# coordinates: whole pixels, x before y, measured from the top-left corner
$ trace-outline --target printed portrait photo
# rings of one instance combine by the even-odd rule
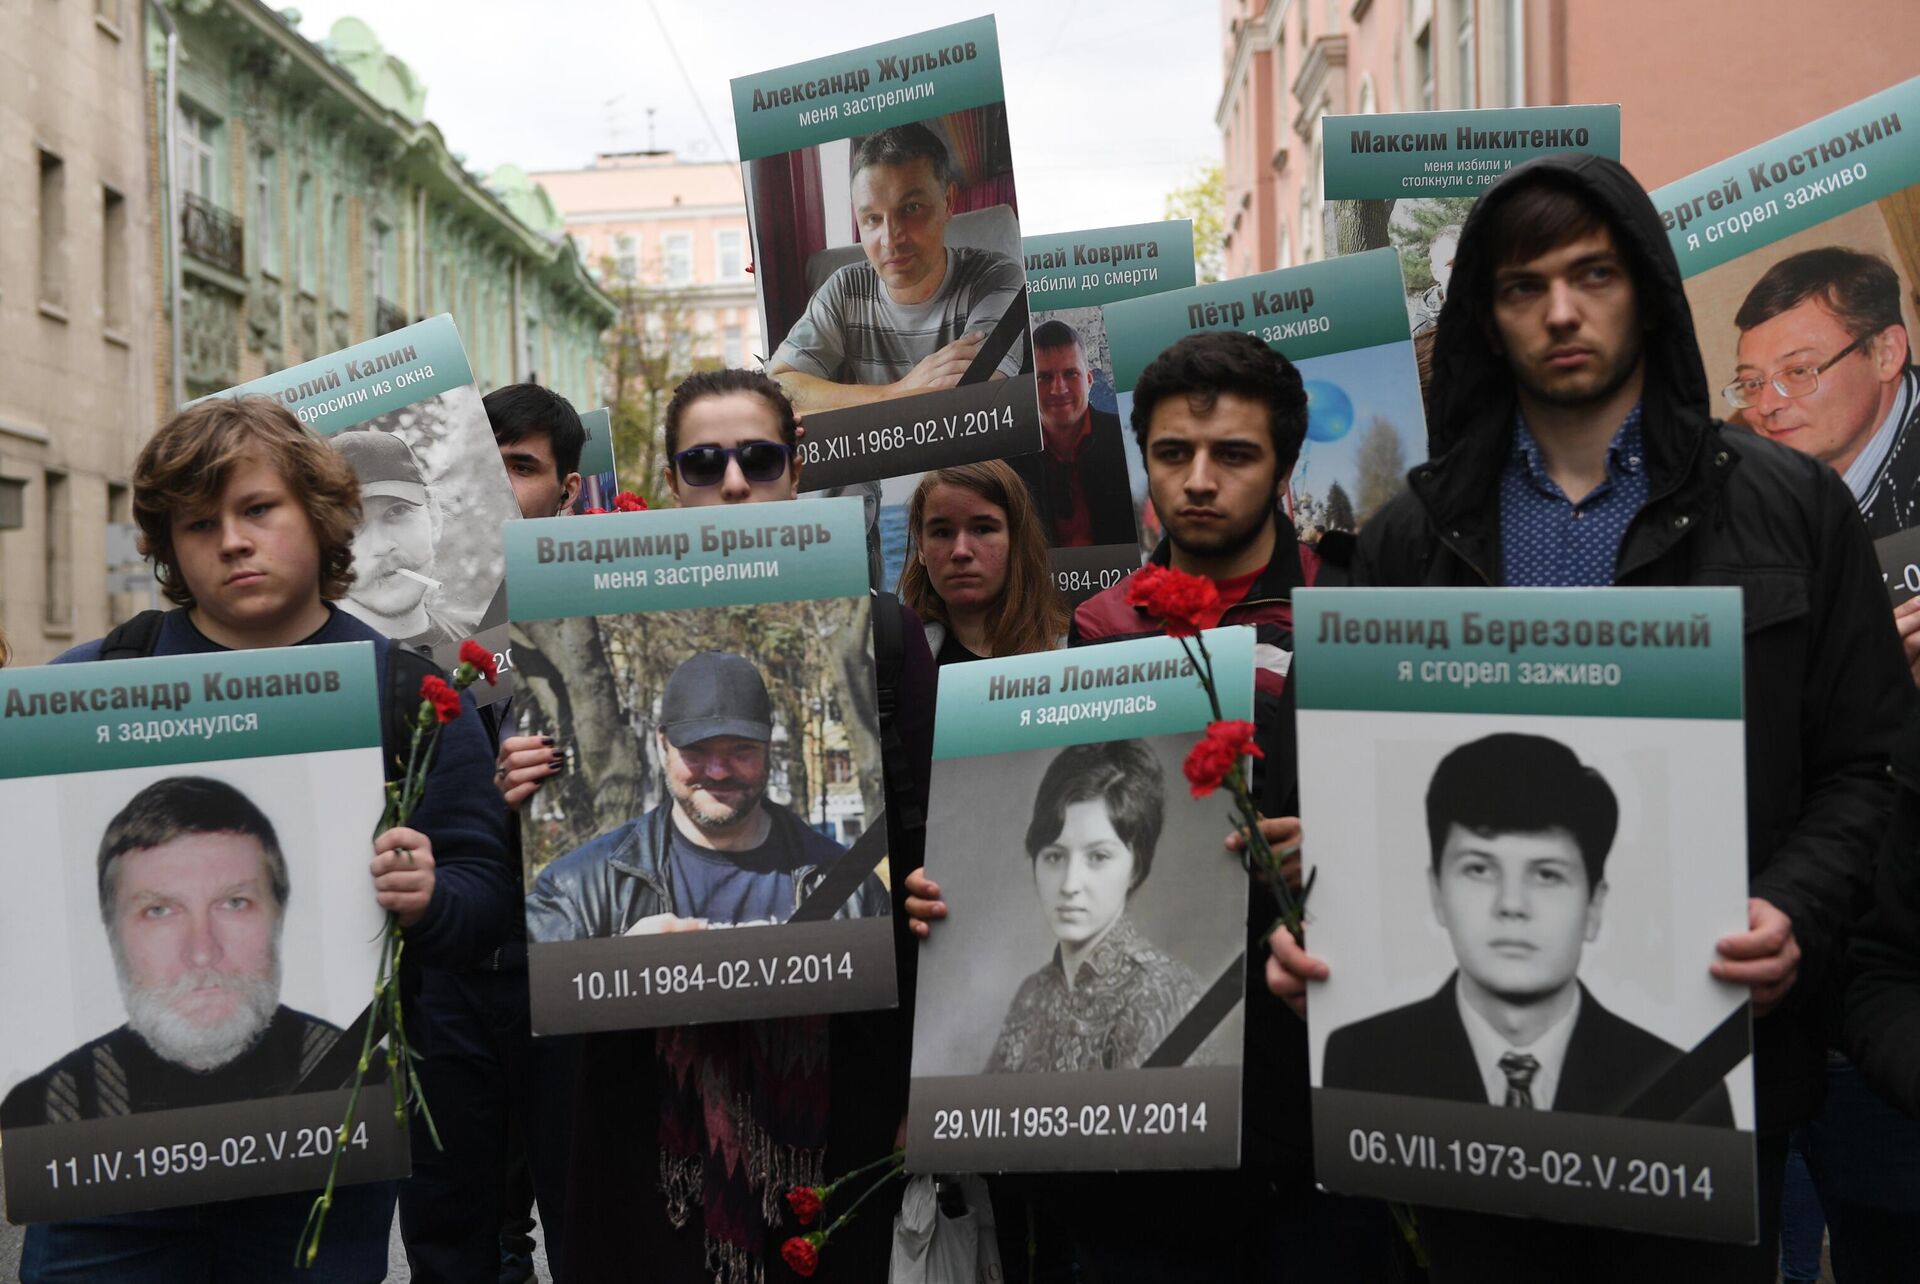
[[[1705,1045],[1723,1022],[1743,1011],[1744,993],[1712,980],[1707,971],[1718,936],[1744,927],[1744,843],[1715,832],[1716,785],[1731,770],[1733,804],[1739,806],[1737,737],[1731,763],[1713,761],[1697,727],[1675,722],[1656,732],[1640,719],[1539,719],[1425,715],[1406,736],[1383,739],[1351,763],[1363,773],[1353,800],[1367,799],[1372,816],[1340,829],[1321,850],[1314,940],[1334,972],[1310,1007],[1320,1086],[1517,1108],[1731,1127],[1752,1125],[1746,1037]]]
[[[1876,540],[1920,524],[1920,370],[1914,350],[1920,306],[1920,184],[1870,202],[1692,277],[1685,285],[1719,417],[1823,461],[1842,474]]]
[[[1145,474],[1113,384],[1111,354],[1099,307],[1057,310],[1035,316],[1032,343],[1044,447],[1040,452],[1015,457],[1009,461],[1027,484],[1047,529],[1049,546],[1055,549],[1138,543],[1145,493]]]
[[[1164,1051],[1190,1011],[1242,953],[1248,877],[1221,845],[1231,820],[1219,797],[1194,800],[1179,769],[1192,738],[1183,734],[935,761],[926,859],[948,902],[965,908],[937,930],[942,965],[920,971],[913,1072],[916,1078],[946,1075],[1048,1074],[1135,1069],[1153,1065],[1239,1065],[1243,1008],[1237,1000],[1208,1029],[1188,1032],[1187,1048],[1171,1060]]]
[[[337,1089],[351,1081],[360,1046],[341,1035],[368,1008],[382,922],[365,865],[380,798],[368,782],[370,749],[0,782],[19,847],[36,858],[6,863],[6,909],[0,911],[0,958],[16,977],[30,976],[40,1001],[15,1011],[0,1059],[0,1128],[17,1129]]]
[[[391,638],[413,646],[446,647],[505,622],[504,569],[500,524],[520,515],[476,388],[462,385],[336,433],[328,441],[352,463],[360,481],[363,516],[353,544],[354,580],[340,607]]]
[[[544,786],[523,814],[528,936],[537,943],[786,923],[848,861],[870,861],[829,917],[841,920],[889,914],[882,762],[867,599],[840,599],[518,623],[513,636],[526,699],[520,734],[550,735],[571,751],[567,770]]]
[[[1018,207],[1004,103],[994,103],[748,162],[745,168],[766,331],[773,346],[766,367],[803,411],[838,409],[1018,375],[1030,367]]]

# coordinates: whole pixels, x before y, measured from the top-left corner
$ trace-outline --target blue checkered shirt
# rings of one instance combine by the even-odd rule
[[[1612,439],[1606,455],[1606,480],[1575,504],[1546,472],[1537,442],[1523,418],[1517,415],[1512,449],[1501,478],[1499,495],[1502,550],[1502,582],[1508,586],[1603,586],[1613,584],[1621,542],[1632,519],[1647,500],[1649,484],[1644,460],[1641,407],[1636,403]]]

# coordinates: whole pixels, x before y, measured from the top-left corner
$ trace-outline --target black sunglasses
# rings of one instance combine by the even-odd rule
[[[724,479],[729,461],[737,462],[744,478],[749,482],[762,483],[778,480],[788,469],[791,451],[784,443],[769,441],[756,441],[733,447],[700,445],[678,452],[674,457],[675,472],[684,484],[695,487],[706,487],[718,484]]]

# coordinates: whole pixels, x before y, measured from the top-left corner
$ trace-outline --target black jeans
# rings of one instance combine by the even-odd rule
[[[1827,1218],[1833,1274],[1838,1284],[1902,1284],[1915,1278],[1917,1248],[1920,1244],[1920,1122],[1905,1117],[1879,1097],[1851,1063],[1836,1054],[1829,1057],[1826,1101],[1820,1114],[1805,1131],[1807,1160]]]
[[[418,1077],[444,1148],[437,1149],[417,1113],[412,1128],[413,1175],[400,1185],[399,1206],[402,1238],[416,1284],[469,1284],[499,1279],[502,1218],[525,1210],[508,1208],[512,1123],[517,1119],[526,1144],[542,1225],[549,1244],[557,1240],[567,1163],[565,1105],[572,1086],[573,1039],[532,1039],[529,1026],[527,974],[523,966],[511,970],[451,972],[423,968],[421,989],[408,1016],[410,1036],[422,1056]]]

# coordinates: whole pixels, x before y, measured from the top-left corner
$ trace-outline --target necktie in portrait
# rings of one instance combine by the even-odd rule
[[[1531,1084],[1540,1067],[1539,1060],[1530,1054],[1508,1053],[1501,1055],[1498,1065],[1508,1081],[1504,1106],[1527,1109],[1535,1109],[1531,1091]]]

